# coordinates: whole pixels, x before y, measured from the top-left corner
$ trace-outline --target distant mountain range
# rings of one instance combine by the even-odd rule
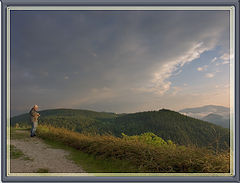
[[[213,105],[209,105],[200,107],[192,108],[188,108],[178,111],[181,113],[201,120],[210,122],[214,124],[219,125],[225,128],[229,128],[230,124],[230,109],[226,107]]]
[[[221,148],[227,148],[229,145],[229,130],[205,121],[186,116],[174,111],[163,109],[156,111],[151,111],[126,114],[119,114],[102,112],[98,112],[86,110],[64,109],[55,109],[51,110],[40,111],[41,116],[39,120],[40,124],[50,125],[65,128],[82,133],[88,133],[103,134],[108,133],[119,137],[123,132],[127,135],[138,135],[147,132],[151,132],[166,140],[171,140],[175,143],[181,145],[195,145],[201,147],[216,147],[217,144]],[[18,126],[25,126],[30,125],[28,113],[17,116],[11,118],[11,125],[15,127],[18,122]]]

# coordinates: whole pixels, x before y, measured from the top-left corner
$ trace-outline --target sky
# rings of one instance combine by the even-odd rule
[[[37,11],[11,11],[11,116],[28,112],[34,104],[39,105],[39,110],[58,108],[69,108],[122,113],[156,110],[163,108],[175,110],[206,105],[220,105],[229,107],[229,58],[229,11],[223,11]]]

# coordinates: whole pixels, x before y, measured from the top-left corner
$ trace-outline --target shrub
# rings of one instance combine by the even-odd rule
[[[192,146],[187,147],[185,146],[179,146],[174,144],[170,141],[165,141],[154,134],[150,133],[146,133],[139,136],[126,136],[124,133],[122,138],[116,137],[109,135],[97,135],[83,134],[67,130],[63,128],[56,128],[49,126],[39,126],[38,131],[39,136],[45,139],[61,142],[69,146],[104,159],[108,158],[129,160],[128,161],[138,166],[139,170],[143,170],[145,172],[175,172],[210,173],[225,173],[229,172],[229,152],[227,151],[219,153],[215,153],[215,152],[205,148],[199,148]]]

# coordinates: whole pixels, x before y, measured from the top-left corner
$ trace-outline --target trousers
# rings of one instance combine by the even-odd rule
[[[31,136],[35,136],[36,131],[38,124],[38,122],[32,122],[31,135]]]

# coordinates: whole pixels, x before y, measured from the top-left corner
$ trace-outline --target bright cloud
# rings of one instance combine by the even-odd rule
[[[214,63],[217,59],[217,57],[214,57],[211,61],[210,63]]]
[[[230,59],[230,55],[228,53],[224,53],[223,55],[219,57],[220,59],[225,61]]]
[[[203,67],[198,67],[197,70],[200,71],[206,71],[208,67],[208,65],[204,65]]]
[[[208,73],[204,75],[206,76],[204,77],[211,78],[212,78],[216,75],[213,73]]]
[[[143,90],[155,93],[155,94],[162,95],[170,89],[171,83],[171,82],[167,80],[172,76],[173,72],[177,71],[179,69],[185,65],[185,64],[190,62],[200,57],[201,54],[209,49],[205,46],[204,46],[203,42],[196,43],[196,44],[184,54],[180,56],[174,60],[167,63],[161,66],[158,71],[154,72],[153,74],[153,78],[151,81],[151,86],[147,88],[143,89]]]
[[[203,71],[203,68],[202,67],[198,67],[197,70],[199,71]]]
[[[223,55],[219,57],[219,60],[221,61],[216,62],[216,64],[217,66],[227,64],[231,63],[230,62],[230,55],[228,53],[224,53]]]

